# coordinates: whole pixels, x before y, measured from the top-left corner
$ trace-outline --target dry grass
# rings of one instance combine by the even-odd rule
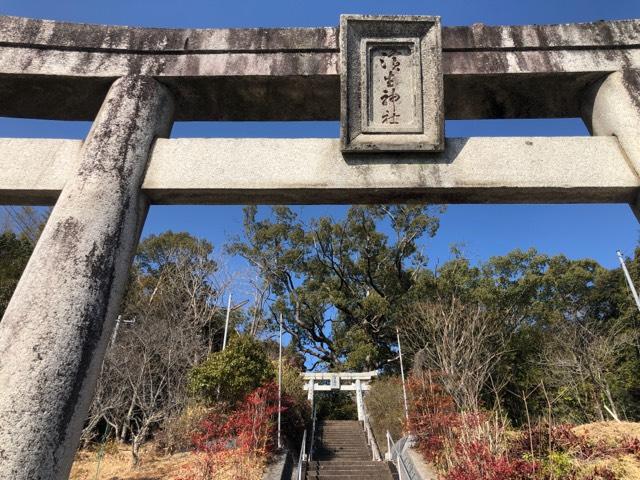
[[[586,436],[589,441],[595,444],[601,443],[610,447],[616,447],[622,444],[626,440],[632,438],[640,438],[640,423],[626,422],[596,422],[578,426],[573,429],[574,433]],[[614,471],[619,478],[626,480],[640,480],[640,459],[633,455],[628,454],[617,458],[611,458],[599,459],[591,462],[587,462],[584,466],[586,471],[592,470],[595,467],[607,467]]]
[[[191,453],[180,453],[173,455],[159,456],[154,453],[154,448],[150,446],[145,448],[141,454],[141,462],[137,469],[131,469],[131,455],[129,449],[125,446],[110,446],[99,463],[98,451],[81,451],[77,453],[71,472],[70,480],[171,480],[177,478],[182,470],[191,460]]]
[[[182,471],[183,479],[194,480],[261,480],[265,469],[265,462],[264,457],[248,454],[245,452],[238,449],[226,451],[212,456],[205,454],[199,454],[195,455],[191,458],[192,462]]]
[[[620,445],[625,439],[634,438],[640,438],[640,423],[628,422],[599,422],[581,425],[572,429],[578,435],[584,435],[588,437],[590,441],[597,443],[602,442],[607,445],[613,447]]]
[[[244,455],[231,451],[224,456],[224,460],[217,464],[216,472],[212,477],[206,473],[205,463],[200,456],[190,453],[179,453],[171,455],[157,455],[155,445],[151,444],[145,447],[141,453],[141,460],[138,468],[132,469],[131,464],[131,454],[127,447],[114,444],[109,444],[100,462],[98,451],[81,451],[77,453],[71,472],[70,480],[176,480],[187,478],[198,480],[261,480],[265,465],[264,458]]]

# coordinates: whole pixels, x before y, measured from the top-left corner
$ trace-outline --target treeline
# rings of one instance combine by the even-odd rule
[[[477,410],[478,406],[504,408],[512,422],[520,424],[552,414],[555,421],[577,423],[617,419],[639,420],[640,414],[640,380],[639,315],[620,269],[607,270],[593,260],[571,260],[562,255],[550,256],[530,250],[515,251],[473,267],[463,256],[453,259],[429,275],[428,290],[420,301],[410,305],[400,325],[415,367],[440,372],[443,385],[461,411]],[[640,279],[639,249],[633,258],[627,261],[633,279]]]
[[[391,205],[387,206],[351,206],[343,220],[323,217],[304,221],[289,207],[274,207],[267,213],[254,207],[245,208],[245,236],[230,245],[230,251],[243,256],[261,272],[272,323],[282,313],[286,327],[300,351],[329,369],[358,370],[382,369],[392,373],[398,371],[396,327],[406,343],[409,366],[438,371],[447,390],[462,410],[500,405],[517,425],[529,417],[547,416],[551,407],[556,419],[581,422],[614,418],[638,419],[640,415],[640,365],[639,326],[640,318],[620,268],[609,270],[590,259],[572,260],[563,255],[551,256],[533,250],[517,251],[473,265],[460,251],[453,251],[453,258],[434,269],[429,268],[423,240],[437,234],[439,209],[435,207]],[[633,280],[640,281],[640,249],[627,262]]]
[[[249,300],[232,308],[231,329],[257,339],[261,348],[274,359],[276,350],[270,337],[282,316],[289,343],[288,354],[294,364],[337,370],[398,372],[397,331],[404,343],[407,367],[437,373],[444,388],[460,410],[501,409],[515,425],[548,416],[551,409],[555,419],[582,422],[612,418],[637,420],[640,416],[640,349],[638,337],[640,318],[620,269],[606,269],[594,261],[546,255],[533,250],[515,251],[476,265],[456,250],[449,261],[430,269],[424,241],[438,233],[440,208],[428,205],[351,206],[343,218],[323,217],[305,220],[289,207],[244,208],[244,233],[224,247],[228,254],[244,256],[253,270]],[[237,278],[223,272],[210,243],[186,233],[168,232],[143,239],[137,251],[118,325],[110,341],[84,437],[86,443],[114,438],[131,444],[134,458],[145,440],[180,423],[195,400],[189,379],[221,350],[226,305],[223,297]],[[7,230],[0,237],[0,306],[3,310],[33,247],[33,238]],[[640,282],[640,250],[627,262],[634,281]],[[217,385],[208,385],[209,392],[220,390]]]

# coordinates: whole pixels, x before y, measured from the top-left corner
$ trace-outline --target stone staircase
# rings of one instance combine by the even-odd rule
[[[395,478],[386,462],[372,461],[372,454],[367,442],[361,423],[357,421],[326,421],[318,426],[312,461],[308,462],[306,473],[306,480],[339,480],[344,479],[377,480],[391,480]]]

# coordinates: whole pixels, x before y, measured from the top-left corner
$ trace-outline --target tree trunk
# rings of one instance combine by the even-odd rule
[[[135,397],[132,397],[131,403],[124,421],[122,425],[122,434],[118,437],[121,443],[125,442],[131,420],[132,415],[135,404]]]

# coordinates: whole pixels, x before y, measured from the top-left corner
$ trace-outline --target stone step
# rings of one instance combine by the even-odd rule
[[[357,421],[330,421],[319,425],[314,447],[313,460],[307,464],[306,480],[340,480],[344,479],[363,480],[395,480],[386,462],[372,462],[372,454],[361,423]]]
[[[349,467],[338,465],[329,468],[325,468],[311,469],[307,472],[323,473],[322,472],[330,473],[337,472],[360,472],[370,474],[368,473],[374,474],[378,472],[388,472],[388,467],[382,463],[380,466],[372,467],[363,467],[359,468],[353,467]]]
[[[308,468],[312,470],[326,470],[341,469],[364,470],[386,469],[387,465],[383,462],[375,462],[371,461],[358,463],[344,461],[336,462],[333,461],[329,462],[312,461]]]
[[[374,473],[370,472],[344,471],[326,472],[316,473],[318,472],[307,472],[307,478],[327,478],[334,477],[357,478],[367,478],[371,479],[382,478],[392,478],[392,473],[388,470],[381,470]]]
[[[346,446],[332,445],[328,445],[317,445],[313,448],[317,451],[322,450],[342,451],[347,450],[355,450],[370,451],[366,445],[352,445]]]
[[[362,431],[363,427],[360,425],[356,425],[352,427],[323,427],[319,429],[317,430],[319,431],[332,432],[345,432]]]
[[[369,461],[373,459],[369,456],[349,456],[343,457],[321,456],[316,456],[315,455],[314,460],[323,461],[340,460],[347,461],[356,460],[365,461]]]
[[[349,459],[368,460],[372,460],[372,455],[367,452],[345,452],[341,453],[331,452],[314,452],[313,457],[314,460],[323,461],[321,460],[328,459],[332,460],[335,459],[342,459],[344,460]]]
[[[350,434],[361,433],[365,431],[359,426],[357,427],[352,429],[346,430],[334,430],[320,429],[316,431],[321,432],[325,434]]]
[[[372,461],[372,455],[366,454],[347,454],[337,455],[329,453],[323,454],[313,454],[313,460],[321,461],[332,460],[355,460]]]
[[[340,443],[353,442],[362,443],[366,443],[366,439],[363,434],[362,436],[356,436],[347,438],[343,437],[335,438],[328,438],[324,437],[316,438],[316,441],[326,442],[333,443],[333,442]]]
[[[307,479],[325,479],[325,480],[346,478],[362,480],[393,480],[393,476],[388,472],[382,472],[378,474],[374,475],[360,474],[355,474],[352,472],[347,473],[343,473],[329,474],[324,473],[321,475],[307,475]]]
[[[359,442],[366,442],[366,438],[364,434],[360,435],[340,436],[317,436],[316,439],[317,441],[342,442],[348,441]]]
[[[354,451],[361,452],[368,452],[370,449],[360,446],[350,446],[346,447],[330,446],[318,446],[314,448],[314,451],[320,451],[341,452],[350,452]]]
[[[348,440],[344,439],[334,440],[320,439],[316,439],[317,443],[325,444],[338,445],[352,445],[356,444],[361,445],[366,445],[366,438],[359,438],[357,439]]]
[[[321,461],[328,460],[355,460],[372,461],[372,455],[368,453],[344,453],[338,454],[331,452],[314,452],[313,456],[313,460]]]
[[[314,449],[314,454],[323,455],[341,456],[346,455],[363,455],[366,457],[370,456],[370,451],[363,449],[344,450],[332,449]]]

